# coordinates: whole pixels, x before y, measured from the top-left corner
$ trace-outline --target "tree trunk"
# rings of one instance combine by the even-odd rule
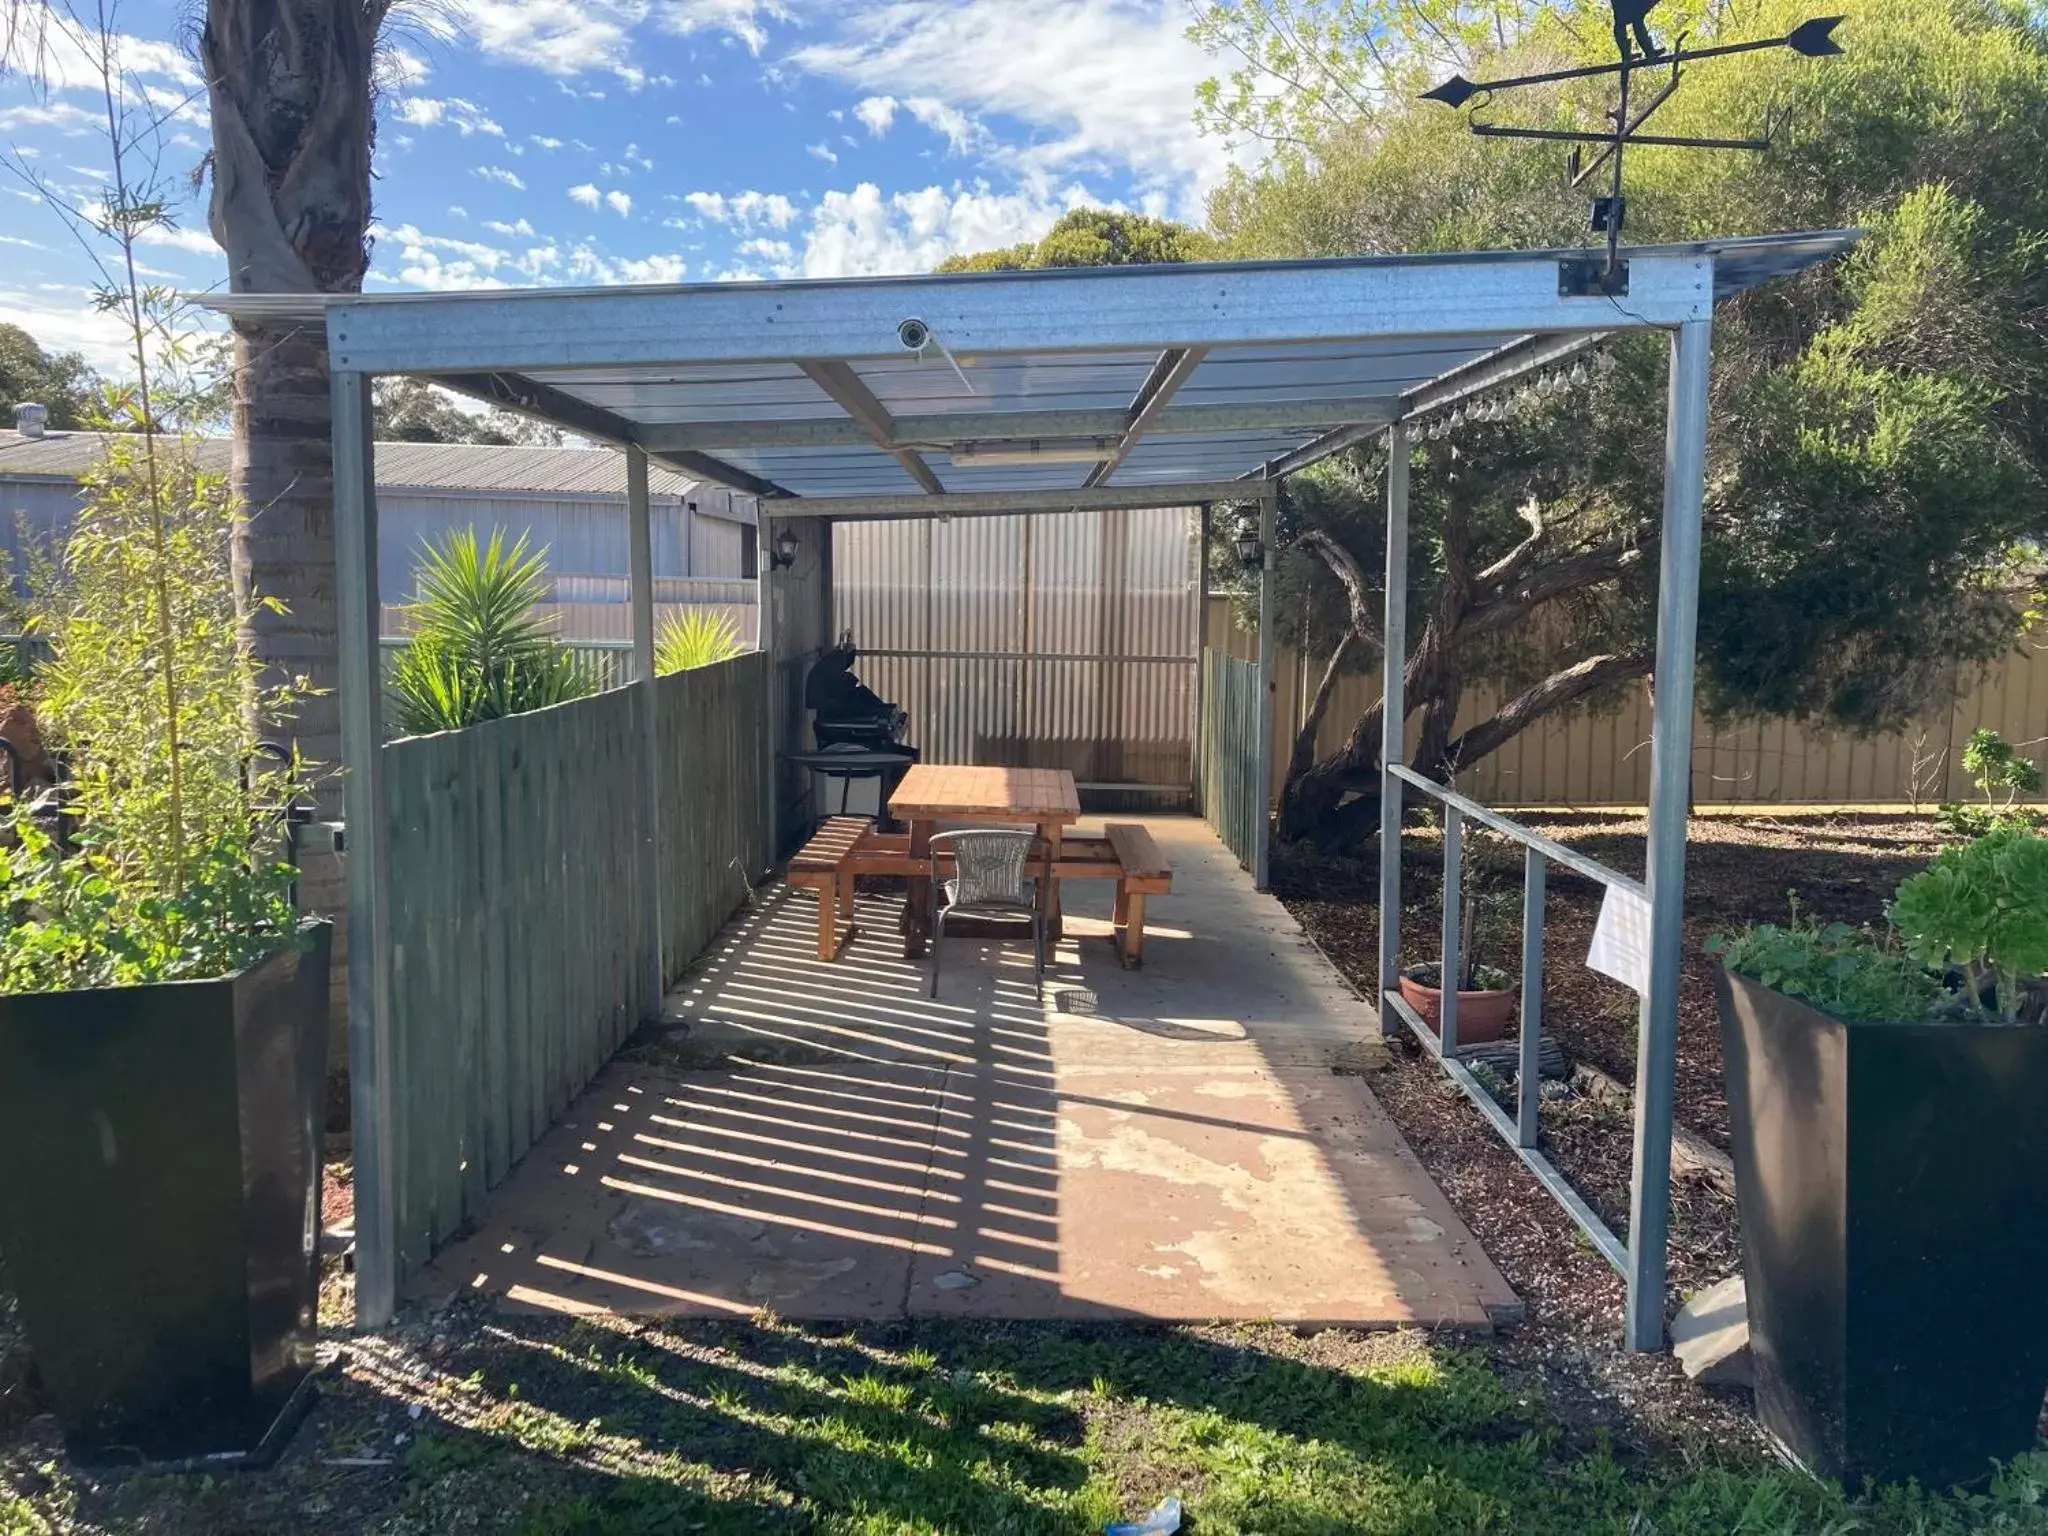
[[[237,326],[232,486],[245,515],[234,541],[232,560],[240,628],[265,668],[267,687],[303,679],[311,691],[297,700],[289,720],[259,722],[263,732],[293,738],[307,762],[332,768],[340,763],[337,619],[329,380],[325,334],[318,326],[277,329]],[[317,786],[325,815],[338,816],[339,779],[328,771]],[[258,599],[277,599],[281,610]]]
[[[236,293],[327,293],[359,291],[368,263],[373,58],[388,0],[208,0],[198,51],[208,84],[213,132],[211,230],[228,258],[230,290]],[[310,763],[338,766],[338,682],[328,368],[324,329],[316,322],[306,327],[237,326],[232,487],[245,515],[232,554],[242,630],[273,683],[303,678],[315,691],[284,718],[258,720],[263,735],[293,739]],[[339,815],[339,781],[330,771],[319,789],[324,814]]]

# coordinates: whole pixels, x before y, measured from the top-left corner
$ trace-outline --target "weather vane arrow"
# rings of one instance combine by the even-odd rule
[[[1492,81],[1474,82],[1457,73],[1421,96],[1457,109],[1476,95],[1559,81],[1610,76],[1653,65],[1684,62],[1783,47],[1810,59],[1841,54],[1845,51],[1831,36],[1844,17],[1835,16],[1809,19],[1781,37],[1758,39],[1669,54],[1648,51],[1642,58],[1626,57],[1615,63],[1572,68]]]
[[[1612,163],[1610,194],[1593,200],[1589,228],[1606,236],[1605,265],[1576,257],[1560,264],[1560,289],[1568,294],[1626,294],[1627,266],[1618,253],[1625,208],[1622,187],[1622,153],[1630,143],[1710,150],[1767,150],[1771,144],[1768,120],[1764,136],[1746,138],[1651,135],[1640,132],[1645,122],[1679,88],[1681,67],[1706,59],[1782,47],[1809,59],[1843,54],[1833,35],[1843,16],[1809,18],[1784,35],[1686,50],[1682,33],[1670,49],[1660,49],[1645,23],[1657,0],[1611,0],[1618,59],[1615,63],[1575,67],[1477,83],[1457,73],[1421,96],[1457,109],[1478,100],[1482,106],[1497,92],[1570,80],[1618,77],[1619,101],[1607,116],[1612,128],[1572,130],[1469,122],[1474,135],[1603,146],[1588,164],[1575,146],[1569,162],[1573,186]],[[1669,79],[1649,101],[1630,113],[1631,74],[1650,68],[1669,68]]]

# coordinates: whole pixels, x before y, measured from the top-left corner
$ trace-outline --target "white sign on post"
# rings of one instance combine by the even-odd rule
[[[1618,981],[1644,995],[1649,985],[1651,930],[1651,907],[1646,899],[1632,890],[1610,885],[1606,890],[1587,957],[1586,966]]]

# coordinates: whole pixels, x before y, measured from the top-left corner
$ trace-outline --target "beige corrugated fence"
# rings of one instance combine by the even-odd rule
[[[1864,738],[1776,721],[1714,729],[1702,718],[1694,725],[1693,792],[1695,804],[1926,804],[1976,796],[1957,759],[1973,728],[1991,726],[2038,758],[2048,731],[2048,639],[2039,636],[1981,674],[1953,705],[1897,733]],[[1651,701],[1647,685],[1636,685],[1620,711],[1544,719],[1460,776],[1458,788],[1485,802],[1503,805],[1640,805],[1648,798]],[[1292,742],[1319,680],[1323,664],[1283,647],[1276,656],[1274,792],[1278,790]],[[1359,713],[1380,696],[1377,671],[1343,677],[1318,737],[1321,753],[1336,749]],[[1212,598],[1207,616],[1208,644],[1240,658],[1256,656],[1256,638],[1234,624],[1228,598]],[[1500,690],[1481,685],[1468,688],[1459,728],[1487,717],[1500,704]]]

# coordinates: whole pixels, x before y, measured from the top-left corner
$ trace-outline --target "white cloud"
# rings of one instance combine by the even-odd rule
[[[594,209],[599,205],[600,193],[595,184],[585,183],[567,189],[570,199],[582,206]]]
[[[497,220],[485,220],[483,227],[487,230],[508,238],[532,238],[536,231],[526,218],[522,217],[510,223]]]
[[[835,35],[794,50],[793,65],[872,94],[889,94],[952,142],[958,129],[1000,116],[1025,125],[1036,136],[1025,146],[1005,149],[982,137],[956,144],[1027,177],[1129,168],[1141,191],[1161,189],[1181,216],[1199,216],[1201,195],[1227,168],[1231,154],[1219,141],[1192,132],[1190,118],[1196,85],[1215,72],[1217,63],[1184,36],[1188,10],[1179,0],[872,0],[846,16]],[[920,114],[914,97],[932,103]]]
[[[526,190],[526,183],[515,173],[503,167],[491,165],[473,168],[472,174],[489,181],[520,191]]]
[[[470,216],[465,206],[457,204],[449,207],[448,211],[451,216],[465,219]]]
[[[151,226],[138,230],[136,239],[139,244],[172,248],[219,259],[224,253],[205,229],[168,226]]]
[[[892,126],[899,103],[894,96],[886,95],[876,95],[864,98],[853,109],[855,117],[866,126],[871,135],[878,138],[884,136]]]
[[[683,195],[681,200],[693,209],[702,223],[729,224],[742,228],[786,229],[797,219],[798,209],[791,199],[781,193],[765,193],[751,189],[730,195],[707,191],[693,191]]]
[[[984,182],[948,189],[935,185],[886,197],[874,183],[863,183],[849,191],[828,191],[812,212],[800,263],[805,276],[875,275],[926,272],[947,256],[1037,239],[1066,209],[1094,202],[1086,187],[1075,183],[1056,193],[1048,188],[995,192]]]
[[[565,142],[561,139],[544,135],[529,135],[530,142],[542,149],[550,152],[561,148]]]
[[[104,118],[75,105],[53,99],[17,105],[0,110],[0,130],[11,133],[33,127],[53,127],[67,134],[78,134],[104,131]]]
[[[837,164],[839,158],[836,152],[823,142],[806,145],[807,152],[828,164]]]
[[[631,35],[635,26],[650,19],[661,29],[681,36],[705,31],[722,32],[757,54],[766,41],[765,21],[787,14],[779,0],[463,0],[462,13],[466,31],[482,52],[495,60],[525,65],[561,78],[593,73],[614,75],[634,91],[653,82],[637,61]]]
[[[394,95],[421,84],[432,74],[427,59],[404,47],[387,41],[379,45],[375,61],[375,78],[378,89]]]
[[[151,80],[167,80],[193,89],[203,84],[196,68],[174,43],[116,33],[107,37],[108,51],[103,56],[98,34],[60,9],[34,0],[17,0],[0,35],[5,41],[4,53],[0,53],[0,72],[17,73],[36,80],[53,92],[102,90],[104,65],[110,63],[115,75]]]
[[[437,98],[412,96],[399,99],[392,110],[398,120],[414,126],[446,125],[455,127],[463,137],[479,134],[504,138],[504,129],[475,103],[460,97]]]
[[[927,96],[908,98],[905,105],[919,123],[946,138],[951,152],[964,153],[978,145],[990,142],[991,137],[986,130],[960,110],[941,100]]]
[[[614,189],[606,192],[604,198],[605,204],[622,217],[629,216],[632,208],[632,199],[626,192]]]

